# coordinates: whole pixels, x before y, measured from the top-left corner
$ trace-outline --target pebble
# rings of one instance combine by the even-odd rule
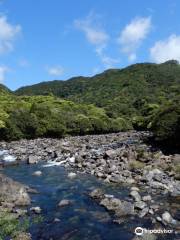
[[[37,206],[38,207],[34,207],[30,208],[30,211],[32,211],[36,213],[36,214],[40,214],[42,210],[41,209],[41,208]]]

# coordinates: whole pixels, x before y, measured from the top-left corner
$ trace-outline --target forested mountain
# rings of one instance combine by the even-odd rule
[[[172,60],[161,64],[145,63],[132,65],[123,69],[112,69],[104,72],[93,77],[78,77],[65,81],[57,81],[45,82],[30,86],[20,88],[14,93],[4,86],[0,84],[0,138],[9,140],[21,138],[48,137],[59,137],[69,134],[77,134],[76,135],[123,131],[131,129],[144,130],[150,130],[154,132],[155,139],[167,144],[176,145],[180,144],[180,66],[177,61]]]
[[[171,99],[175,96],[180,93],[180,66],[177,61],[172,60],[161,64],[154,64],[150,63],[136,64],[120,70],[116,69],[108,70],[93,77],[78,77],[65,81],[57,81],[44,82],[34,85],[20,88],[15,93],[19,95],[46,95],[51,93],[56,96],[72,100],[76,102],[87,103],[92,103],[99,107],[103,107],[110,116],[112,115],[116,117],[120,115],[132,116],[142,110],[142,105],[149,103],[160,103],[166,99]]]

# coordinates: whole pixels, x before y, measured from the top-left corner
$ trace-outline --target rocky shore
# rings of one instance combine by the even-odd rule
[[[19,219],[26,216],[27,212],[26,207],[30,205],[31,201],[29,194],[29,193],[33,191],[33,190],[29,188],[29,187],[12,180],[11,178],[7,177],[3,174],[0,174],[0,228],[1,232],[0,233],[1,237],[7,234],[13,234],[13,239],[16,240],[31,240],[31,235],[28,233],[24,232],[25,229],[22,230],[19,226]]]
[[[159,228],[167,227],[177,232],[180,228],[179,222],[180,220],[180,201],[180,154],[168,155],[164,155],[160,150],[154,149],[150,146],[144,143],[144,139],[149,136],[149,132],[138,132],[133,131],[129,132],[112,134],[75,137],[67,137],[63,139],[45,139],[25,140],[10,142],[0,142],[0,150],[7,150],[9,154],[13,156],[14,160],[9,162],[9,164],[19,164],[23,162],[30,164],[35,164],[41,161],[45,161],[49,164],[56,165],[63,165],[69,172],[68,177],[72,179],[76,177],[79,172],[95,175],[107,184],[122,184],[129,190],[129,197],[125,200],[120,199],[101,191],[101,189],[95,189],[89,193],[91,198],[104,207],[109,211],[114,213],[114,222],[120,224],[124,221],[126,217],[132,217],[136,216],[140,218],[147,218]],[[2,154],[0,163],[3,168],[6,164]],[[35,176],[41,175],[41,172],[35,172]],[[23,189],[22,193],[27,196]]]

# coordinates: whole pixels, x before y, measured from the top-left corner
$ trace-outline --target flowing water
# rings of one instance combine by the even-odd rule
[[[150,223],[148,222],[136,219],[130,219],[121,224],[113,223],[111,215],[107,211],[88,196],[88,193],[95,188],[100,187],[105,190],[106,193],[112,194],[123,199],[128,198],[128,191],[125,187],[109,185],[103,183],[94,177],[86,174],[79,173],[75,179],[69,179],[67,176],[67,172],[63,167],[59,166],[44,167],[40,164],[36,165],[23,165],[5,168],[5,173],[14,179],[38,190],[39,194],[32,194],[32,206],[40,206],[42,209],[42,213],[43,219],[40,223],[31,225],[30,230],[33,240],[48,239],[54,239],[52,240],[60,239],[64,240],[68,239],[75,240],[91,240],[89,239],[98,240],[120,240],[118,239],[127,240],[132,239],[135,227],[139,226],[148,227]],[[63,199],[68,199],[72,201],[71,206],[62,207],[58,207],[58,202]],[[41,170],[44,173],[40,176],[33,176],[33,171]],[[54,219],[58,219],[61,221],[54,221]]]
[[[149,229],[154,229],[149,219],[141,219],[137,217],[128,217],[120,224],[113,222],[114,217],[112,213],[107,212],[105,208],[101,206],[88,196],[89,193],[96,188],[101,188],[107,194],[112,194],[120,199],[129,200],[129,188],[125,186],[104,183],[93,176],[86,174],[78,173],[76,178],[72,179],[68,179],[68,171],[61,166],[53,166],[53,164],[41,164],[31,165],[23,164],[16,166],[7,166],[4,170],[5,174],[16,180],[37,190],[38,194],[31,194],[32,202],[31,206],[38,206],[42,208],[41,221],[30,224],[30,231],[33,240],[96,240],[130,240],[135,236],[134,231],[136,227],[141,227]],[[71,205],[63,207],[58,207],[58,203],[63,199],[67,199],[72,201]],[[179,239],[174,236],[161,235],[157,239]],[[42,176],[33,176],[33,173],[38,170],[42,171]]]

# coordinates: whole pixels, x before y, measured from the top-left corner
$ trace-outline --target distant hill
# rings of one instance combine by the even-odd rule
[[[165,98],[170,99],[180,93],[180,66],[176,60],[172,60],[161,64],[147,63],[134,64],[123,69],[111,69],[92,77],[78,77],[72,78],[66,81],[55,80],[55,81],[44,82],[30,86],[22,87],[15,91],[15,94],[20,95],[47,95],[52,94],[59,97],[72,100],[81,103],[92,103],[99,107],[103,107],[110,116],[112,115],[116,116],[123,115],[132,116],[142,110],[142,106],[146,103],[160,103]]]
[[[0,94],[5,93],[11,93],[11,90],[4,85],[2,84],[0,84]]]

